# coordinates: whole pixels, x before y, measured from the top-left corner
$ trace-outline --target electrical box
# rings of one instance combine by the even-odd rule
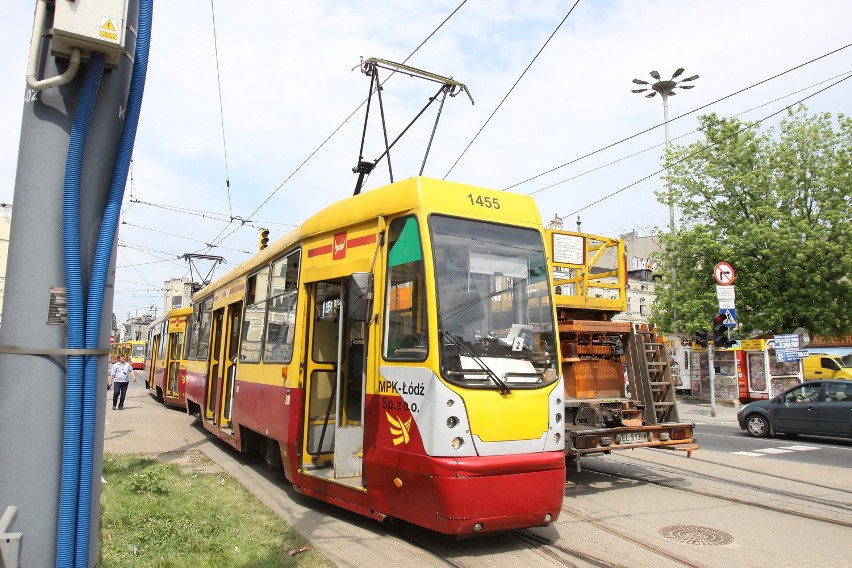
[[[107,67],[115,68],[119,65],[125,41],[125,29],[128,7],[128,0],[56,0],[53,27],[53,42],[52,53],[56,56],[70,57],[72,49],[77,47],[81,52],[81,60],[87,61],[93,51],[104,54]]]

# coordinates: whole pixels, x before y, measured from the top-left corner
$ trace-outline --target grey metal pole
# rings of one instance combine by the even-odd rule
[[[713,341],[708,343],[708,374],[710,382],[710,417],[716,417],[715,390],[715,369],[714,352],[715,350]]]
[[[62,202],[65,168],[70,129],[85,73],[84,66],[73,81],[60,87],[37,92],[25,87],[23,112],[9,246],[2,328],[0,334],[0,426],[0,506],[14,505],[19,508],[14,530],[23,533],[22,566],[48,566],[55,565],[61,469],[66,372],[65,361],[66,326],[61,320],[62,305],[50,302],[62,296],[56,293],[65,287],[62,239]],[[119,138],[130,79],[138,6],[133,0],[128,12],[126,53],[120,66],[103,77],[89,134],[81,186],[80,213],[81,249],[84,287],[87,287]],[[98,526],[106,388],[98,390],[91,503],[89,556],[92,567],[97,560]],[[100,330],[100,344],[108,347],[112,310],[115,254],[113,250]],[[54,76],[64,72],[67,62],[50,56],[51,37],[43,37],[39,76]],[[98,376],[104,376],[108,357],[100,357]],[[49,9],[45,29],[51,28],[52,13]],[[59,354],[42,354],[46,349]]]
[[[670,91],[664,90],[659,91],[663,100],[665,143],[666,165],[668,167],[668,155],[670,147],[669,119],[668,108],[668,95]],[[675,215],[672,197],[671,182],[667,180],[667,191],[669,202],[668,206],[669,214],[669,223],[670,233],[674,236],[675,230]],[[679,326],[677,305],[675,303],[672,309],[673,323],[673,330],[675,334],[679,333]],[[677,275],[677,270],[673,264],[671,271],[672,286],[676,291]]]
[[[666,166],[668,168],[668,154],[670,147],[669,120],[668,111],[668,95],[674,95],[673,91],[678,88],[683,89],[690,89],[694,87],[691,82],[699,77],[696,75],[679,80],[675,80],[683,74],[685,68],[678,68],[669,80],[662,80],[657,70],[649,73],[655,81],[653,84],[641,79],[634,79],[633,83],[637,85],[647,86],[632,90],[633,93],[646,93],[645,98],[653,98],[658,92],[663,100],[665,140]],[[672,198],[671,183],[667,181],[667,193],[669,201],[668,207],[669,211],[669,226],[671,234],[675,234],[675,218],[674,207]],[[672,312],[674,333],[679,333],[678,311],[675,304]],[[671,270],[672,286],[676,290],[677,276],[676,269],[673,265]]]

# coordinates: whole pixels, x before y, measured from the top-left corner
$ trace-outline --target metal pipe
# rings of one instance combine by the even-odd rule
[[[41,40],[44,29],[44,21],[46,10],[46,0],[37,0],[34,18],[29,57],[27,68],[27,83],[30,88],[39,91],[68,83],[73,80],[79,69],[81,57],[80,49],[72,48],[69,65],[64,73],[47,79],[38,80],[36,76],[41,46]]]

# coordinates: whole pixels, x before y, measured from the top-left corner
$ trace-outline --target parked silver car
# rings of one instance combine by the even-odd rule
[[[760,438],[781,433],[791,435],[803,434],[852,438],[852,381],[844,380],[818,380],[805,382],[784,392],[770,400],[756,401],[743,406],[737,415],[740,427],[751,436]]]

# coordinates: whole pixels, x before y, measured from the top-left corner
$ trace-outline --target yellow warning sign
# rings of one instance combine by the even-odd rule
[[[118,19],[107,17],[101,17],[101,25],[99,35],[102,39],[113,41],[118,41]]]

